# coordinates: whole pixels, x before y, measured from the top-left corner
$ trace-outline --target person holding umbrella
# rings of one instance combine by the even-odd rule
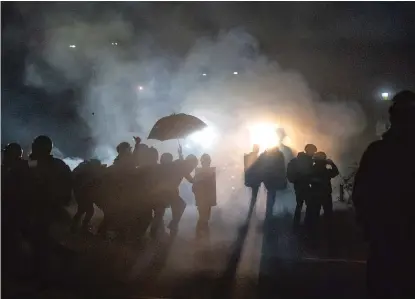
[[[166,202],[171,206],[172,212],[172,220],[168,226],[170,230],[170,234],[173,238],[176,234],[177,236],[179,223],[186,207],[184,200],[179,196],[179,186],[184,178],[192,184],[194,180],[191,174],[194,171],[198,164],[198,160],[196,156],[190,155],[184,159],[181,146],[179,142],[179,159],[171,163],[167,163],[163,167],[163,177],[165,178],[163,184],[163,194],[167,197]],[[186,138],[189,135],[197,131],[204,129],[207,125],[200,119],[191,115],[181,113],[163,117],[157,121],[150,132],[148,139],[153,139],[161,141]]]

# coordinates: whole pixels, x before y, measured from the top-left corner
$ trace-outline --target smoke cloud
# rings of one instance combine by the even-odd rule
[[[231,200],[235,208],[235,199],[243,186],[243,154],[251,150],[247,126],[257,122],[272,122],[284,127],[289,138],[288,144],[296,151],[301,151],[306,143],[314,143],[337,163],[349,139],[361,133],[365,126],[365,118],[360,106],[351,99],[330,101],[322,98],[309,87],[305,79],[295,70],[283,69],[277,62],[262,54],[257,39],[239,27],[198,38],[187,50],[185,56],[178,56],[156,44],[157,40],[144,33],[138,34],[133,26],[119,16],[114,16],[105,21],[73,21],[66,25],[59,24],[56,19],[47,19],[44,46],[28,59],[26,70],[26,84],[43,88],[52,93],[73,86],[82,86],[82,100],[77,103],[77,113],[87,123],[94,146],[92,156],[110,164],[115,156],[115,146],[122,141],[131,141],[134,135],[142,136],[145,143],[157,148],[161,152],[177,152],[177,141],[160,142],[145,139],[154,123],[161,117],[174,113],[183,112],[195,115],[206,121],[218,134],[212,147],[208,149],[185,140],[185,154],[193,153],[199,155],[205,152],[210,154],[217,169],[218,199],[224,205]],[[182,21],[176,23],[178,40],[193,33]],[[57,76],[51,76],[42,66],[39,61],[47,64]],[[189,185],[183,189],[190,198]],[[72,158],[75,164],[79,158]]]

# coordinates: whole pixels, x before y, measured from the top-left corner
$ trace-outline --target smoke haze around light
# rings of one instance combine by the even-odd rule
[[[184,153],[200,155],[205,152],[212,156],[212,165],[218,168],[217,178],[218,200],[224,205],[231,201],[235,209],[234,195],[243,188],[243,154],[250,151],[257,137],[265,148],[273,143],[269,137],[270,131],[252,133],[252,125],[277,124],[285,129],[290,146],[295,150],[302,150],[307,143],[313,143],[335,160],[348,140],[361,132],[365,125],[365,118],[359,106],[352,101],[324,102],[308,85],[302,76],[294,70],[283,69],[277,62],[263,55],[255,38],[240,28],[219,32],[214,36],[201,37],[189,48],[184,57],[179,57],[165,50],[155,51],[154,40],[146,36],[136,37],[131,24],[118,16],[109,17],[107,22],[91,21],[61,22],[56,15],[45,16],[45,23],[48,30],[43,47],[28,58],[26,70],[26,84],[45,89],[52,94],[69,86],[80,86],[87,83],[77,108],[78,113],[88,126],[94,145],[93,154],[89,157],[99,158],[109,165],[116,155],[115,146],[122,141],[133,142],[132,136],[143,136],[143,142],[158,149],[160,153],[166,152],[177,153],[177,141],[160,142],[145,139],[153,125],[159,118],[173,113],[184,112],[199,117],[211,126],[207,131],[190,136],[183,144]],[[58,76],[53,76],[41,66],[46,63]],[[186,197],[193,196],[186,186]],[[65,153],[65,148],[60,147],[61,152]]]

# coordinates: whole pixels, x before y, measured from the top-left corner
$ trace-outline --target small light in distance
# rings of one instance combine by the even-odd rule
[[[119,44],[117,42],[113,42],[111,43],[113,46],[117,46]]]
[[[234,75],[238,75],[238,72],[236,71],[233,72]]]
[[[138,86],[137,87],[138,92],[139,91],[143,91],[144,89],[144,87],[140,85]]]
[[[207,74],[205,73],[203,73],[202,76],[207,76]]]
[[[389,93],[387,92],[383,92],[382,91],[381,96],[383,100],[388,100],[389,98]]]
[[[76,48],[76,45],[72,44],[68,46],[70,47],[68,48]]]

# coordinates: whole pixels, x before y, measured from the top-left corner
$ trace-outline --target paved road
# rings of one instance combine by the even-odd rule
[[[291,231],[291,216],[294,200],[291,194],[282,194],[276,205],[274,218],[269,227],[264,227],[264,197],[262,195],[252,216],[248,215],[246,194],[241,193],[230,202],[216,209],[213,215],[210,240],[196,242],[193,232],[196,220],[196,211],[194,207],[188,207],[181,224],[180,234],[173,243],[166,242],[154,243],[149,242],[144,246],[129,244],[122,246],[116,242],[105,242],[97,238],[64,235],[65,242],[80,253],[64,277],[61,272],[54,272],[51,276],[57,281],[43,290],[36,290],[29,284],[6,282],[7,294],[19,296],[27,284],[26,298],[32,298],[35,294],[40,298],[78,298],[96,296],[111,298],[290,298],[364,298],[364,247],[354,226],[351,212],[340,204],[336,204],[336,213],[334,245],[330,247],[323,241],[318,244],[314,250],[307,249],[302,239]]]

